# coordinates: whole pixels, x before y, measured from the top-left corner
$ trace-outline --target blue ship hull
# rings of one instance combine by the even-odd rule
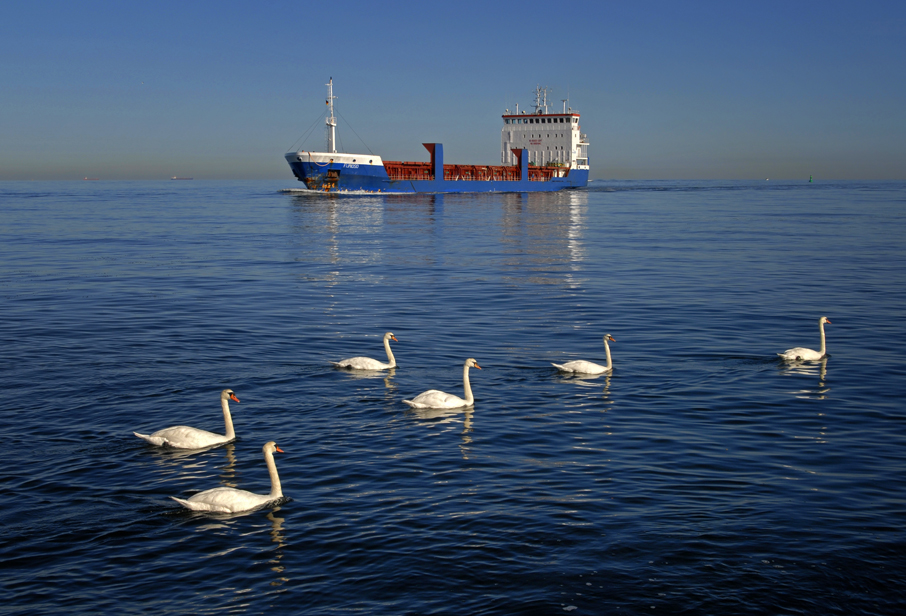
[[[287,154],[286,158],[295,176],[310,189],[329,192],[358,191],[390,193],[448,193],[471,192],[549,192],[588,186],[588,169],[572,169],[563,177],[553,177],[547,180],[529,180],[530,175],[526,156],[519,156],[519,180],[444,180],[442,144],[431,144],[433,177],[428,179],[413,179],[395,180],[390,178],[383,164],[374,164],[306,161],[297,153]]]

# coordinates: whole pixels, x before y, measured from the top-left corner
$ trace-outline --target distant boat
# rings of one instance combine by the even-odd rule
[[[172,180],[191,180],[194,178],[188,177],[177,177],[175,176],[170,179]]]
[[[84,176],[83,181],[95,181],[99,180],[99,178],[95,178],[85,177]]]

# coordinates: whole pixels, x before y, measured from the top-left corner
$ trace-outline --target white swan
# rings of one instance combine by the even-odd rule
[[[392,332],[386,332],[383,338],[383,342],[388,359],[388,363],[384,363],[374,359],[366,357],[355,357],[341,360],[338,362],[329,362],[334,365],[341,368],[364,370],[382,370],[396,367],[396,362],[390,347],[389,340],[398,341]]]
[[[221,435],[188,426],[175,426],[160,430],[148,436],[134,431],[134,435],[156,446],[165,446],[183,449],[199,449],[229,442],[236,438],[229,408],[229,399],[240,402],[232,390],[228,388],[221,392],[221,402],[225,423],[226,435]]]
[[[273,440],[263,445],[263,452],[270,476],[271,482],[271,492],[267,494],[257,494],[244,490],[228,487],[220,487],[207,490],[194,495],[187,499],[182,499],[170,496],[174,501],[191,510],[227,513],[234,513],[247,511],[277,500],[283,497],[282,490],[273,455],[275,451],[283,453]]]
[[[451,409],[456,408],[469,407],[473,405],[474,399],[469,380],[469,367],[481,368],[473,358],[470,358],[465,361],[463,371],[464,399],[454,395],[445,393],[438,390],[429,390],[420,394],[412,400],[403,400],[403,402],[414,408],[420,409],[431,408]]]
[[[611,352],[609,347],[608,340],[616,341],[610,334],[606,334],[603,339],[606,351],[607,365],[603,366],[595,363],[583,360],[577,360],[568,362],[562,365],[552,363],[553,366],[564,372],[588,374],[599,374],[611,371],[613,367],[612,363]]]
[[[779,356],[788,361],[816,361],[821,359],[826,356],[826,346],[824,324],[831,324],[831,322],[826,316],[822,316],[819,320],[819,326],[821,341],[820,351],[816,351],[808,348],[798,347],[786,350],[782,353],[778,353]]]

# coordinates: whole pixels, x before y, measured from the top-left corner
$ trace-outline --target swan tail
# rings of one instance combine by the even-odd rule
[[[163,446],[167,444],[166,440],[160,437],[155,437],[150,435],[146,435],[135,432],[132,433],[136,436],[140,438],[153,445],[159,446]]]
[[[551,365],[562,371],[570,371],[564,366],[553,363]]]
[[[188,509],[193,509],[193,507],[187,500],[178,498],[176,497],[170,496],[170,498],[182,506]]]

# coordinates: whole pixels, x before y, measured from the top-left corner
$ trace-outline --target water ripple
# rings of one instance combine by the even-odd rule
[[[0,364],[5,378],[1,462],[5,470],[0,526],[6,613],[200,613],[286,611],[383,614],[798,613],[893,614],[906,610],[904,407],[898,385],[906,375],[902,346],[906,261],[902,183],[594,182],[585,190],[556,194],[357,196],[281,193],[279,183],[2,183]],[[277,460],[286,500],[236,516],[184,511],[168,498],[222,485],[265,493],[270,485],[260,446],[272,439],[284,450]],[[180,423],[221,432],[218,391],[232,387],[243,402],[232,408],[237,441],[196,452],[158,450],[131,435]],[[476,357],[483,370],[471,372],[474,409],[414,411],[400,401],[431,386],[459,394],[465,357]],[[398,369],[375,374],[335,370],[329,362],[358,353],[380,358],[384,331],[394,331]],[[549,364],[571,359],[603,360],[602,335],[614,334],[612,375],[566,377]],[[795,345],[817,346],[817,317],[828,314],[828,357],[820,362],[785,363],[775,353]]]

